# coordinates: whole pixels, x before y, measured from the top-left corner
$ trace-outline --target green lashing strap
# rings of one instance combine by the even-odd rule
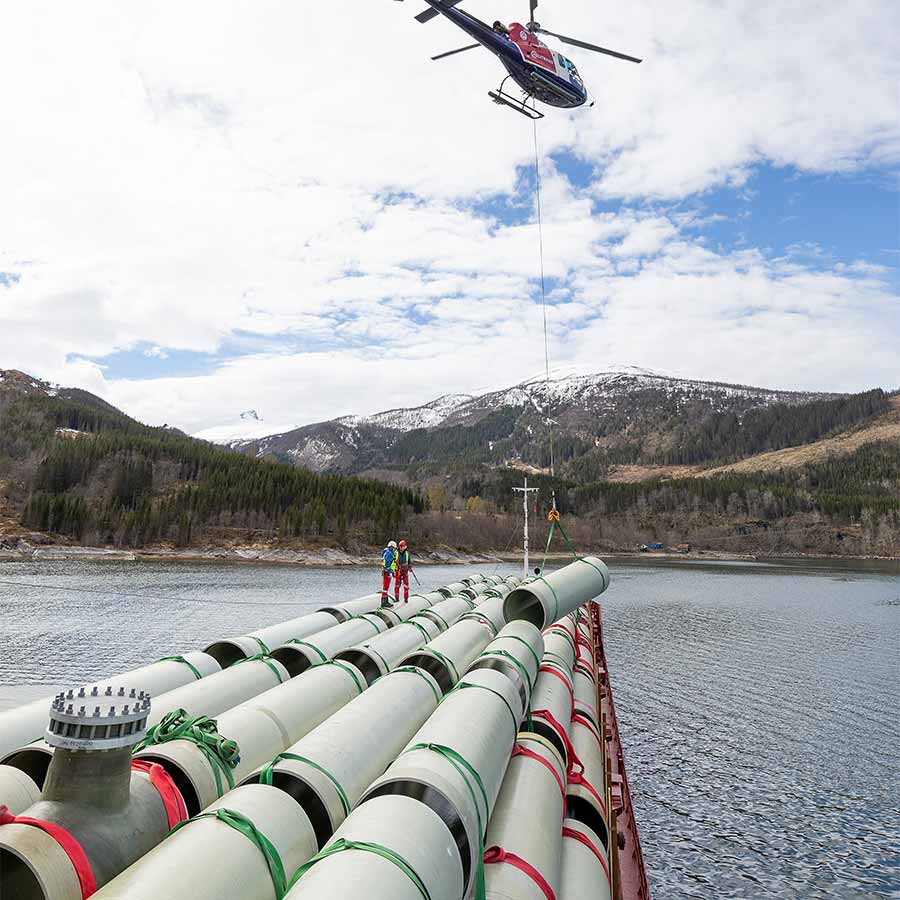
[[[515,714],[506,698],[497,691],[492,688],[480,684],[468,682],[460,682],[444,697],[445,702],[454,692],[466,689],[479,689],[487,691],[493,694],[503,702],[510,714],[513,724],[513,732],[514,736],[518,733],[519,723]]]
[[[421,750],[428,750],[436,753],[446,759],[462,777],[473,801],[476,813],[478,826],[478,843],[476,877],[475,900],[485,900],[484,872],[483,867],[485,828],[475,788],[477,787],[484,805],[485,817],[490,816],[490,805],[485,787],[479,773],[462,755],[452,748],[445,745],[433,743],[419,743],[410,747],[405,753]]]
[[[322,662],[318,663],[311,667],[311,669],[318,668],[322,666],[334,666],[342,670],[351,676],[359,691],[361,693],[366,689],[366,685],[360,680],[355,669],[351,666],[339,660],[331,659],[326,659]]]
[[[264,663],[276,676],[280,684],[285,682],[281,673],[274,663],[272,659],[268,654],[261,653],[237,661],[233,664],[236,665],[252,661],[259,661]]]
[[[497,656],[506,659],[513,664],[518,669],[529,689],[529,692],[533,691],[534,685],[524,664],[508,651],[504,649],[498,648],[498,649],[486,651],[482,654],[482,657]]]
[[[304,646],[309,648],[315,652],[323,663],[328,662],[328,657],[316,646],[302,639],[292,639],[287,643],[300,646]]]
[[[171,661],[183,664],[187,666],[198,681],[203,678],[202,673],[189,661],[183,656],[177,655],[160,658],[159,662],[167,661]]]
[[[309,765],[327,777],[334,787],[339,798],[345,817],[350,815],[351,805],[343,788],[335,776],[322,766],[309,758],[288,752],[284,752],[279,754],[260,771],[260,783],[271,786],[273,782],[273,767],[283,760],[297,761]]]
[[[365,841],[356,841],[340,838],[324,849],[298,869],[288,885],[288,891],[317,863],[335,854],[349,850],[354,850],[373,853],[391,862],[403,872],[415,886],[423,900],[432,900],[425,884],[409,863],[393,850],[387,847],[376,843]]]
[[[401,624],[407,624],[412,625],[419,630],[420,633],[424,636],[426,643],[431,641],[433,638],[421,624],[415,621],[416,617],[412,617]]]
[[[452,660],[451,660],[439,651],[426,647],[423,651],[439,660],[441,662],[448,668],[454,683],[458,682],[460,680],[460,676],[455,665]]]
[[[393,674],[399,672],[404,672],[416,674],[426,682],[433,692],[438,703],[440,703],[442,698],[442,694],[430,677],[422,670],[414,666],[400,666],[388,674]]]
[[[143,739],[133,750],[135,754],[149,747],[178,740],[186,740],[195,744],[206,757],[212,769],[216,784],[218,797],[224,794],[221,774],[225,775],[229,790],[234,788],[234,781],[231,771],[240,762],[240,752],[237,743],[219,734],[216,720],[206,716],[190,717],[184,709],[177,709],[166,714],[158,724],[148,729]]]
[[[516,635],[504,635],[503,640],[515,640],[525,646],[531,655],[535,663],[536,671],[540,669],[540,661],[534,649],[528,641]]]
[[[260,649],[261,654],[269,655],[271,651],[264,641],[260,638],[253,635],[249,635],[258,645]]]
[[[434,617],[434,618],[438,619],[440,623],[443,623],[445,630],[449,629],[450,625],[442,616],[434,611],[434,609],[428,609],[422,611],[422,615],[428,618]]]
[[[555,606],[554,607],[554,611],[550,619],[551,624],[559,618],[558,612],[559,608],[559,601],[553,586],[542,576],[536,576],[534,580],[542,582],[548,587],[553,597]]]
[[[287,891],[287,880],[282,860],[276,847],[257,827],[249,818],[236,810],[221,808],[214,811],[197,815],[176,825],[169,833],[171,835],[190,823],[203,819],[215,819],[222,822],[242,834],[258,847],[265,859],[272,880],[276,898],[281,899]]]

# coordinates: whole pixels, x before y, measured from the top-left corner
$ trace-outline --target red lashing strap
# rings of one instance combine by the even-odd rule
[[[551,886],[537,869],[524,859],[515,854],[507,852],[497,845],[487,849],[483,858],[484,864],[507,863],[517,868],[533,880],[543,892],[547,900],[557,900]]]
[[[132,760],[132,769],[147,774],[151,782],[160,795],[166,812],[169,828],[171,829],[188,818],[186,806],[182,796],[168,772],[161,765],[140,760]]]
[[[575,772],[570,770],[567,777],[567,783],[581,786],[588,790],[594,797],[600,805],[603,816],[606,817],[606,806],[604,801],[590,782],[584,778],[583,772]]]
[[[571,828],[563,827],[562,832],[562,837],[575,839],[590,849],[600,863],[605,873],[607,879],[611,886],[611,879],[609,869],[607,863],[598,849],[590,840],[586,835]]]
[[[573,711],[575,704],[574,691],[573,687],[560,671],[552,667],[546,666],[540,666],[538,671],[548,673],[553,675],[563,682],[569,692],[571,699],[571,703]]]
[[[7,805],[0,805],[0,826],[8,824],[20,824],[33,826],[43,831],[55,841],[67,855],[74,868],[79,881],[83,900],[87,900],[97,889],[95,878],[88,859],[82,847],[70,833],[60,826],[56,824],[25,816],[15,816],[9,813]]]
[[[575,633],[564,626],[561,620],[544,629],[542,633],[545,634],[553,630],[557,629],[562,631],[568,635],[572,639],[573,643],[577,643],[577,638]]]
[[[532,718],[540,718],[546,720],[551,727],[556,731],[563,743],[566,749],[566,753],[571,765],[571,760],[575,758],[574,750],[566,730],[561,724],[552,714],[549,710],[535,710],[530,713]]]
[[[594,723],[577,712],[572,715],[572,721],[580,724],[588,729],[597,742],[602,754],[603,750],[603,745],[599,734],[595,729]]]
[[[555,767],[544,757],[520,744],[516,744],[511,755],[512,757],[523,756],[537,761],[550,771],[557,783],[560,789],[563,802],[565,802],[565,787],[561,778]]]

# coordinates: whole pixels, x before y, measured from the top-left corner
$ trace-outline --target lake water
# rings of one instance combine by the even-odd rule
[[[765,900],[859,900],[900,895],[900,566],[878,565],[653,562],[612,560],[613,584],[603,599],[607,655],[651,888],[655,900]],[[48,686],[73,685],[297,615],[328,602],[351,598],[376,589],[376,573],[355,569],[317,570],[255,565],[50,561],[0,563],[0,707],[48,693]],[[419,573],[426,587],[459,579],[464,568],[426,567]],[[482,571],[514,572],[514,566],[500,565]]]

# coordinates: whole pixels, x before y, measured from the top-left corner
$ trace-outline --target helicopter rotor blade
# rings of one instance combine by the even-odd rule
[[[480,47],[481,43],[475,43],[454,50],[442,53],[432,57],[431,60],[436,61],[462,52]]]
[[[529,0],[529,4],[530,8],[529,13],[529,24],[533,26],[535,23],[534,15],[536,9],[538,5],[538,0]]]
[[[439,16],[440,14],[439,10],[432,6],[428,6],[430,7],[414,17],[417,21],[423,24]],[[446,7],[452,7],[457,5],[463,0],[443,0],[442,5]]]
[[[569,37],[550,31],[538,26],[534,31],[554,37],[565,43],[581,48],[604,54],[627,61],[635,63],[642,63],[641,59]]]

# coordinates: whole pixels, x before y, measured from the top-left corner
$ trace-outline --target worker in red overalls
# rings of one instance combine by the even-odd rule
[[[397,568],[395,576],[395,602],[399,602],[400,587],[402,582],[404,590],[404,602],[408,602],[409,596],[409,572],[412,571],[411,556],[407,544],[405,540],[400,540],[396,558],[397,564]]]

